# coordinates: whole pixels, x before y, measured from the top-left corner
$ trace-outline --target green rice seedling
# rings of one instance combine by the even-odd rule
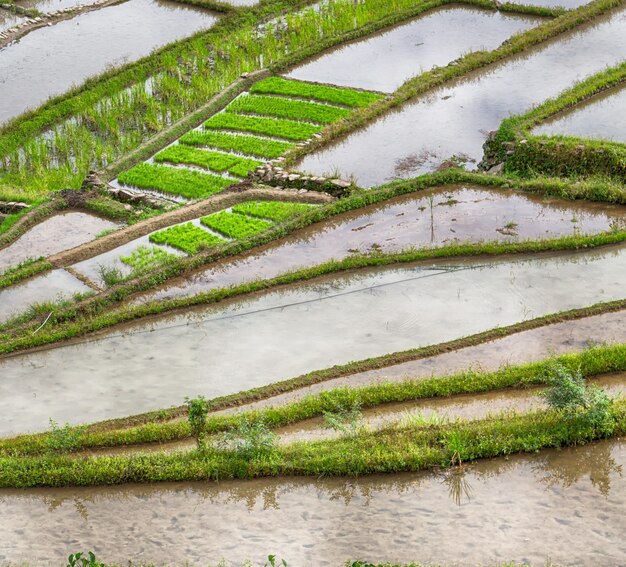
[[[217,246],[225,241],[216,236],[209,233],[189,222],[183,225],[177,225],[155,233],[150,235],[149,240],[156,244],[166,244],[181,250],[189,254],[193,254],[202,248]]]
[[[240,153],[258,157],[272,159],[280,156],[293,147],[292,143],[262,138],[250,135],[240,134],[233,134],[216,131],[206,131],[202,132],[194,130],[182,136],[179,140],[180,144],[192,146],[202,146]]]
[[[261,219],[249,217],[238,213],[234,213],[222,211],[205,217],[201,219],[202,224],[215,231],[231,238],[240,239],[255,235],[272,226],[272,223]]]
[[[321,130],[321,127],[306,123],[282,119],[267,118],[235,114],[227,112],[222,112],[211,117],[203,126],[207,129],[221,129],[250,132],[260,134],[291,140],[305,140]]]
[[[123,173],[117,178],[120,183],[146,189],[151,189],[188,198],[203,198],[218,192],[233,184],[233,181],[225,178],[196,171],[142,163]]]
[[[298,81],[285,79],[281,77],[270,77],[255,84],[250,90],[251,93],[284,95],[328,102],[353,107],[364,107],[380,99],[383,95],[376,93],[309,83]]]
[[[271,116],[296,120],[301,120],[323,124],[331,123],[346,117],[350,114],[350,110],[333,106],[273,96],[245,95],[236,99],[226,108],[226,112],[237,112]]]
[[[163,266],[169,263],[176,258],[176,256],[160,248],[152,246],[140,246],[129,255],[119,258],[123,263],[131,267],[136,274],[146,273]]]
[[[235,212],[258,218],[267,219],[276,222],[282,222],[300,214],[302,214],[310,210],[314,206],[309,204],[274,201],[250,201],[233,206],[232,209]]]
[[[167,162],[177,164],[188,164],[206,168],[219,172],[227,171],[241,177],[246,177],[249,171],[256,169],[262,162],[253,159],[241,157],[235,155],[192,148],[184,145],[177,145],[167,148],[155,156],[155,161],[160,162]]]

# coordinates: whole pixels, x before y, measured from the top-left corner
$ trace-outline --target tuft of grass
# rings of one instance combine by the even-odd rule
[[[301,120],[323,124],[331,123],[346,117],[350,114],[350,110],[333,106],[283,98],[275,96],[251,95],[242,95],[234,100],[225,110],[229,112],[250,113],[294,120]]]
[[[228,151],[269,159],[277,158],[293,147],[292,143],[266,139],[250,135],[240,134],[233,134],[216,131],[206,131],[202,132],[194,130],[182,136],[179,141],[182,144],[193,146],[203,146],[211,148],[216,148]]]
[[[142,163],[123,173],[117,178],[120,183],[144,189],[150,189],[187,198],[203,198],[219,192],[233,184],[233,180],[192,170],[171,168],[166,166],[154,165]]]
[[[241,239],[253,236],[271,227],[271,222],[237,213],[233,213],[225,211],[222,211],[202,218],[201,221],[205,226],[230,238]]]
[[[150,235],[149,240],[156,244],[166,244],[181,250],[189,254],[194,254],[201,249],[216,246],[225,242],[222,239],[207,232],[190,222],[182,225],[177,225],[155,233]]]
[[[383,95],[376,93],[309,83],[293,80],[288,80],[281,77],[270,77],[255,84],[250,90],[251,93],[283,95],[315,100],[353,107],[365,107],[383,97]]]
[[[204,128],[209,129],[222,129],[249,132],[290,140],[302,141],[306,140],[316,133],[320,131],[321,127],[307,123],[281,119],[268,118],[235,114],[226,112],[222,112],[213,116],[204,124]]]

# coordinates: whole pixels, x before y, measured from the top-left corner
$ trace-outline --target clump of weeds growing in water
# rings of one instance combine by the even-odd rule
[[[192,399],[188,397],[185,398],[185,404],[188,411],[187,415],[192,434],[196,441],[198,451],[206,451],[206,423],[209,407],[209,402],[203,396],[199,396],[196,398]]]
[[[270,453],[274,450],[277,436],[273,433],[263,421],[252,421],[248,419],[243,419],[239,425],[228,431],[223,434],[220,443],[221,447],[234,452],[238,455],[247,459],[256,458]]]
[[[331,429],[349,437],[358,435],[364,429],[363,421],[363,417],[359,400],[355,400],[350,406],[344,406],[339,403],[333,411],[323,411],[324,420],[324,424],[327,429]]]

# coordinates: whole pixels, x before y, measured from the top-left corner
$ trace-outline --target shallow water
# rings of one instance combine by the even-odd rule
[[[10,267],[18,264],[29,258],[46,257],[52,254],[69,249],[94,239],[102,231],[118,228],[118,224],[89,214],[77,212],[68,212],[56,215],[38,224],[9,246],[0,250],[0,273]]]
[[[415,20],[373,37],[341,46],[288,73],[289,78],[388,92],[392,92],[408,79],[436,66],[442,66],[471,51],[494,49],[503,41],[514,34],[528,29],[540,21],[536,18],[501,13],[458,6],[452,6],[434,10]]]
[[[580,105],[558,115],[553,119],[540,125],[533,130],[533,134],[559,135],[608,140],[619,142],[626,142],[626,86],[618,90],[614,89],[592,99],[588,103]]]
[[[56,300],[62,298],[70,298],[74,293],[91,291],[88,287],[66,271],[61,269],[57,269],[43,275],[37,276],[20,284],[0,290],[0,322],[4,321],[25,311],[28,306],[37,303]],[[4,378],[9,376],[0,370],[0,376]]]
[[[519,4],[551,8],[559,7],[571,10],[590,3],[590,0],[514,0],[511,4]]]
[[[20,17],[13,14],[7,10],[0,9],[0,32],[5,31],[25,21],[26,18]]]
[[[61,93],[112,66],[118,66],[147,55],[154,49],[209,27],[217,21],[216,16],[206,11],[163,0],[130,0],[122,4],[87,13],[29,34],[17,42],[0,51],[0,88],[3,100],[0,109],[0,123],[40,104],[50,97]]]
[[[213,564],[224,558],[239,564],[248,558],[261,565],[271,552],[300,567],[337,566],[349,559],[471,565],[511,562],[543,565],[548,557],[554,564],[597,567],[622,564],[626,553],[626,525],[622,520],[626,501],[626,442],[613,440],[576,448],[483,461],[446,473],[429,472],[326,479],[265,479],[243,482],[191,483],[76,489],[39,489],[26,491],[0,490],[0,561],[58,564],[78,549],[93,549],[101,561],[123,564],[131,557],[135,562]]]
[[[374,251],[395,252],[411,247],[428,247],[480,241],[512,241],[551,238],[572,234],[601,232],[624,222],[624,207],[543,198],[520,192],[493,190],[470,185],[459,187],[450,187],[415,193],[337,216],[297,232],[292,236],[233,260],[227,260],[183,280],[176,280],[162,289],[146,295],[148,299],[187,295],[220,287],[273,277],[294,270],[318,265],[333,259],[342,259],[356,252],[369,253]],[[94,266],[107,263],[114,254],[110,253],[75,266],[89,277],[97,277]]]
[[[436,89],[356,132],[334,145],[305,157],[297,169],[319,175],[338,170],[345,179],[352,175],[361,186],[375,186],[394,179],[411,177],[437,169],[444,161],[456,156],[471,169],[483,156],[482,146],[489,131],[496,129],[506,116],[524,112],[532,106],[558,94],[573,83],[616,63],[623,61],[626,50],[626,9],[622,8],[611,15],[601,18],[595,23],[550,41],[517,58],[489,67],[485,70]]]
[[[75,8],[79,6],[88,6],[98,3],[94,0],[16,0],[15,3],[23,8],[34,9],[46,14],[69,8]]]
[[[45,429],[50,417],[58,421],[82,422],[122,416],[182,403],[185,395],[215,397],[274,382],[317,369],[424,345],[435,344],[547,314],[624,297],[623,276],[626,265],[626,250],[606,249],[569,255],[478,263],[451,262],[430,266],[363,272],[324,279],[237,301],[137,323],[76,343],[40,352],[5,359],[0,362],[0,431],[1,435]]]

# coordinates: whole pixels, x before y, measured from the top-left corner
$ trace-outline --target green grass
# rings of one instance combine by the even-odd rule
[[[285,79],[281,77],[271,77],[255,84],[250,90],[251,93],[283,95],[310,99],[353,107],[365,107],[384,96],[377,93],[375,93],[315,84]]]
[[[190,222],[185,224],[171,227],[150,235],[149,240],[156,244],[166,244],[181,250],[189,254],[194,254],[202,248],[207,248],[216,246],[225,242],[218,237],[209,233]]]
[[[230,238],[241,239],[255,235],[271,227],[273,223],[257,218],[249,217],[241,214],[223,211],[201,218],[202,224]]]
[[[293,217],[311,210],[312,205],[297,203],[274,201],[251,201],[239,204],[232,207],[233,211],[239,213],[259,218],[271,220],[275,222],[283,222]]]
[[[226,109],[227,112],[235,112],[256,114],[296,120],[301,120],[323,124],[330,123],[346,117],[351,113],[348,109],[297,100],[292,100],[273,96],[243,95],[234,100]]]
[[[252,159],[241,157],[235,155],[192,148],[184,145],[175,145],[167,148],[157,154],[154,158],[157,163],[165,162],[175,164],[181,164],[194,165],[212,170],[220,173],[225,171],[242,177],[246,177],[249,171],[255,170],[262,162]]]
[[[191,146],[202,146],[220,149],[227,151],[235,152],[257,157],[271,159],[278,157],[293,147],[292,143],[266,139],[250,135],[238,134],[232,134],[216,131],[207,131],[201,132],[194,130],[187,133],[180,138],[179,143]]]
[[[210,118],[203,126],[207,129],[223,129],[248,132],[292,140],[300,141],[308,139],[314,134],[320,131],[321,127],[306,123],[282,119],[265,118],[252,116],[234,114],[226,112],[222,112]]]
[[[235,182],[225,178],[191,170],[173,168],[165,166],[142,163],[119,175],[118,181],[123,184],[145,189],[150,189],[191,199],[206,197],[221,191]]]

